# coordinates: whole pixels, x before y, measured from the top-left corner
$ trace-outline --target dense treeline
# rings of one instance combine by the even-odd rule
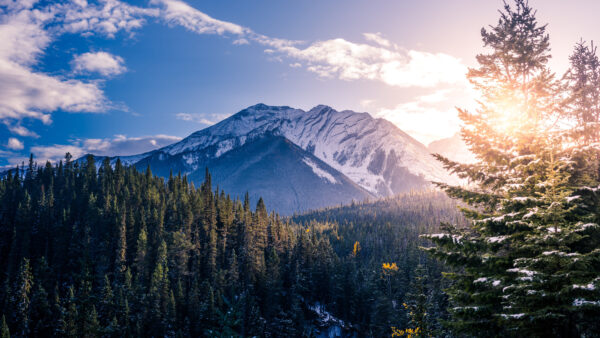
[[[297,231],[273,214],[269,215],[261,199],[256,206],[256,211],[252,211],[248,201],[233,200],[218,190],[212,191],[209,173],[205,182],[198,190],[180,176],[170,177],[168,181],[153,176],[149,168],[144,174],[116,163],[114,169],[105,161],[98,170],[91,156],[81,167],[68,159],[55,167],[48,165],[38,169],[31,163],[23,175],[11,175],[0,181],[1,221],[0,252],[3,282],[2,309],[12,334],[37,336],[60,335],[105,335],[114,336],[151,334],[155,336],[231,334],[256,335],[278,332],[301,333],[305,330],[302,300],[309,303],[313,294],[307,291],[321,289],[313,283],[323,264],[332,264],[332,254],[327,242]]]
[[[153,176],[149,167],[144,173],[117,163],[112,168],[107,159],[98,168],[92,156],[82,163],[73,162],[68,154],[64,162],[39,167],[31,160],[29,166],[10,173],[0,181],[0,271],[1,275],[0,312],[4,319],[2,327],[15,336],[308,336],[331,330],[352,334],[378,336],[390,334],[391,327],[414,327],[419,324],[407,316],[409,305],[434,311],[428,320],[435,329],[437,314],[443,314],[444,297],[439,293],[439,266],[425,258],[417,249],[417,236],[442,219],[453,220],[457,218],[454,205],[440,194],[415,194],[372,204],[354,205],[354,215],[346,207],[321,211],[297,218],[305,225],[298,225],[268,213],[262,199],[252,208],[249,200],[232,199],[217,188],[213,190],[209,172],[201,187],[196,188],[179,174],[166,180]],[[415,289],[427,287],[427,299],[411,296],[410,285]],[[415,277],[413,272],[419,263],[429,267]],[[358,217],[370,213],[376,218],[374,224]]]
[[[294,217],[294,221],[304,225],[325,224],[335,224],[323,234],[328,236],[333,249],[342,261],[341,268],[345,270],[339,282],[342,290],[352,290],[336,303],[335,313],[344,320],[365,327],[371,327],[369,332],[375,336],[383,336],[390,333],[390,327],[414,329],[420,328],[422,336],[439,336],[451,334],[442,325],[448,318],[447,310],[448,302],[443,290],[449,284],[442,277],[443,266],[421,250],[422,245],[428,247],[431,243],[418,237],[423,234],[439,231],[439,223],[467,224],[455,202],[439,191],[406,193],[395,197],[319,210]],[[394,264],[394,268],[384,267],[383,263]],[[423,316],[420,320],[414,316]]]

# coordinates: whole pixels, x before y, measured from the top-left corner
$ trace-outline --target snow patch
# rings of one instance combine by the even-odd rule
[[[490,243],[500,243],[510,237],[508,236],[494,236],[496,237],[491,237],[486,240]]]
[[[573,306],[582,306],[587,305],[596,306],[600,306],[600,301],[589,301],[584,299],[578,298],[573,301]]]
[[[573,285],[573,289],[581,289],[591,291],[596,290],[596,288],[594,284],[593,283],[589,283],[585,285]]]
[[[513,269],[508,269],[507,272],[513,272],[523,274],[527,276],[527,277],[531,277],[538,273],[537,272],[525,269],[515,268],[511,268]]]
[[[307,158],[304,158],[303,161],[306,164],[311,167],[312,171],[318,176],[327,180],[331,183],[333,184],[337,184],[338,183],[336,179],[328,172],[322,169],[315,163],[311,160]]]
[[[439,234],[431,234],[421,235],[421,237],[425,238],[434,239],[451,238],[454,243],[460,243],[463,237],[464,236],[446,234],[442,233],[437,233]]]
[[[519,319],[525,316],[525,314],[523,313],[520,313],[516,314],[502,314],[502,317],[506,319]]]

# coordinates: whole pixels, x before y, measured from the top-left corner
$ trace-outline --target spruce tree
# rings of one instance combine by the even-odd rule
[[[64,313],[64,317],[63,321],[65,325],[61,331],[68,337],[78,337],[78,327],[77,322],[79,315],[77,307],[76,300],[74,292],[73,287],[69,287],[67,297],[67,301],[65,302],[66,312]]]
[[[474,335],[576,336],[589,334],[593,329],[582,321],[585,313],[596,315],[600,304],[596,288],[598,280],[597,219],[596,212],[598,204],[594,190],[598,185],[598,179],[580,173],[584,171],[598,172],[597,162],[577,160],[578,155],[591,149],[573,146],[573,130],[554,129],[549,117],[560,118],[565,105],[557,100],[563,96],[547,65],[549,55],[549,41],[544,26],[538,26],[533,9],[524,0],[517,0],[514,7],[506,4],[498,24],[489,31],[482,29],[484,45],[491,48],[491,53],[478,55],[479,68],[469,70],[469,80],[481,91],[482,99],[478,111],[473,113],[461,110],[459,114],[465,125],[461,134],[480,161],[474,165],[465,165],[437,156],[448,169],[469,181],[469,185],[455,187],[439,184],[450,196],[461,199],[470,207],[463,209],[472,222],[468,228],[446,226],[444,233],[426,236],[438,245],[427,250],[457,269],[447,275],[454,281],[449,290],[452,318],[449,322],[456,333]]]
[[[0,329],[0,338],[10,338],[10,331],[5,319],[5,317],[3,314],[2,317]]]
[[[597,142],[600,129],[598,123],[600,119],[600,62],[596,53],[598,48],[592,43],[587,44],[582,40],[576,43],[573,53],[569,57],[570,63],[570,67],[563,77],[568,95],[565,101],[565,112],[572,121],[576,123],[576,128],[573,128],[570,137],[578,144],[585,145],[589,145],[593,142]]]
[[[33,284],[33,277],[31,270],[29,259],[23,257],[15,283],[13,294],[13,302],[14,310],[13,315],[16,328],[16,333],[21,336],[27,336],[30,332],[30,320],[29,316],[30,308],[30,296]]]

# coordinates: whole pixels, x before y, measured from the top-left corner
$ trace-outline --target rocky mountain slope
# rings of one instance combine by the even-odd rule
[[[281,202],[267,201],[269,205],[276,206],[288,210],[298,210],[329,205],[360,198],[388,196],[409,190],[429,187],[431,181],[457,183],[457,179],[449,175],[431,155],[427,148],[387,120],[374,118],[367,113],[358,113],[351,111],[337,111],[321,104],[308,111],[284,106],[269,106],[257,103],[216,124],[194,133],[181,141],[145,154],[121,157],[123,162],[145,168],[149,163],[155,173],[165,176],[171,171],[186,174],[194,181],[202,181],[205,167],[210,169],[216,182],[229,191],[247,190],[264,197],[277,194]],[[303,185],[312,190],[311,197],[321,194],[325,197],[303,205],[300,200],[305,192],[299,192],[296,185]],[[277,162],[278,155],[284,158],[283,162]],[[251,176],[261,171],[264,175]],[[310,185],[317,181],[323,184]],[[334,193],[340,195],[333,199]]]
[[[203,181],[205,174],[205,168],[209,168],[214,185],[238,197],[243,197],[248,191],[251,201],[256,202],[261,196],[271,210],[286,215],[332,205],[338,205],[373,198],[374,196],[328,165],[283,137],[267,134],[255,138],[216,157],[207,156],[207,152],[200,150],[185,151],[173,154],[158,152],[139,161],[135,165],[141,170],[150,165],[154,173],[167,178],[171,171],[176,172],[181,171],[187,173],[190,180],[198,183]],[[194,164],[196,169],[185,172],[189,169],[188,158],[195,158]]]

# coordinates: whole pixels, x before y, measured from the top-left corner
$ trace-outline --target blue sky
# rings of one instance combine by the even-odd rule
[[[375,1],[233,1],[168,0],[134,1],[70,1],[0,0],[0,166],[16,165],[33,153],[39,161],[60,159],[67,150],[77,156],[90,152],[102,155],[128,155],[150,150],[173,142],[258,102],[309,109],[318,104],[327,104],[339,110],[367,111],[374,116],[388,119],[424,143],[451,135],[459,129],[454,106],[472,107],[474,97],[463,78],[466,68],[474,65],[475,54],[482,51],[479,34],[481,27],[495,22],[502,2],[469,0]],[[568,56],[577,39],[599,40],[600,28],[595,16],[600,10],[598,1],[531,1],[530,5],[537,9],[540,22],[549,24],[553,53],[552,67],[560,75],[566,69]]]

